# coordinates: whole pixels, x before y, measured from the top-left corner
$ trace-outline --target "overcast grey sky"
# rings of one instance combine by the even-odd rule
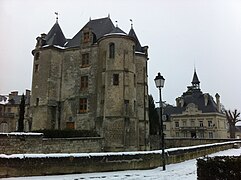
[[[153,79],[159,71],[166,78],[166,83],[163,89],[163,99],[171,104],[175,104],[175,98],[182,95],[186,88],[191,82],[195,65],[201,85],[202,92],[209,93],[214,97],[217,92],[221,95],[221,102],[226,108],[232,110],[236,108],[241,111],[241,0],[86,0],[10,0],[0,0],[0,94],[7,94],[13,90],[17,90],[21,93],[27,89],[31,89],[32,69],[32,65],[33,57],[31,52],[35,46],[37,36],[44,32],[47,33],[55,23],[55,17],[54,12],[59,12],[59,23],[66,37],[71,38],[91,19],[107,17],[109,13],[113,23],[117,20],[120,28],[126,32],[130,30],[130,23],[129,18],[133,20],[135,30],[142,45],[149,45],[149,93],[153,95],[155,100],[158,101],[158,91],[155,87]]]

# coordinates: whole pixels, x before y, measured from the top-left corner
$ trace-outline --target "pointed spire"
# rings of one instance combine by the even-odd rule
[[[197,75],[196,70],[196,68],[194,68],[194,73],[193,78],[191,84],[192,82],[193,87],[198,88],[199,90],[200,86],[200,82]]]

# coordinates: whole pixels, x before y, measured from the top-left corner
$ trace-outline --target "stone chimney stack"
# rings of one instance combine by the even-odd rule
[[[30,95],[31,91],[27,89],[26,90],[26,94],[25,95],[26,97],[30,97]]]
[[[215,96],[216,97],[216,101],[218,112],[222,111],[221,110],[220,97],[220,96],[217,92]]]
[[[178,97],[177,99],[176,97],[176,106],[179,107],[183,107],[184,105],[184,99],[182,97]]]
[[[208,101],[209,95],[210,94],[206,93],[204,95],[204,101],[206,107],[208,105]]]

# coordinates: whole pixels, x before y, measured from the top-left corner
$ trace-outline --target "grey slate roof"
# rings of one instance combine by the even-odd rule
[[[118,27],[116,27],[109,33],[112,34],[116,34],[114,33],[120,34],[118,33],[123,34],[127,34],[125,32]]]
[[[91,20],[73,37],[69,42],[67,45],[67,47],[78,47],[80,46],[82,30],[87,27],[91,29],[94,34],[96,38],[96,41],[100,38],[104,36],[104,35],[110,33],[113,29],[114,31],[115,27],[110,18],[106,17],[108,18],[103,18],[99,19]]]
[[[53,45],[64,46],[64,45],[67,41],[57,21],[56,22],[49,32],[48,33],[45,39],[46,39],[46,44],[49,45]]]
[[[196,71],[195,69],[192,82],[193,86],[195,84],[199,84],[200,82],[197,75]]]
[[[141,52],[143,52],[142,47],[135,32],[133,28],[131,28],[128,34],[129,36],[134,38],[135,40],[136,48],[135,46],[136,50],[136,51]]]
[[[183,101],[183,106],[173,106],[169,105],[165,107],[164,108],[164,114],[168,115],[175,114],[182,114],[186,109],[188,105],[188,104],[192,103],[195,104],[198,109],[199,110],[203,112],[201,113],[208,113],[215,112],[219,113],[217,105],[212,96],[208,94],[203,94],[201,90],[195,86],[189,86],[187,91],[183,93],[181,97],[180,97]],[[197,76],[196,72],[195,70],[192,83],[200,83]],[[207,96],[208,101],[207,105],[205,105],[205,96]]]
[[[18,96],[13,96],[13,98],[8,100],[8,103],[7,104],[15,105],[19,105],[21,102],[22,95],[16,95]],[[30,97],[25,96],[25,104],[30,104]]]

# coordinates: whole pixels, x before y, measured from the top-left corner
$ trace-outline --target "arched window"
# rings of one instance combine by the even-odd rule
[[[115,56],[115,44],[114,43],[110,43],[109,46],[109,58],[114,58]]]

